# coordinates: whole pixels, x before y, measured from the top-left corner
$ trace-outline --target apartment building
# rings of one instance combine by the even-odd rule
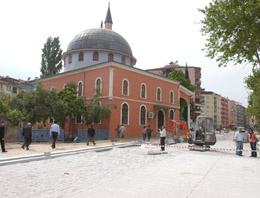
[[[12,78],[8,76],[5,77],[1,76],[0,77],[0,91],[7,94],[14,95],[14,96],[17,95],[23,91],[25,91],[29,89],[34,89],[35,87],[35,80],[30,81],[30,79],[26,80],[28,81],[20,80],[19,78],[19,80]]]
[[[213,92],[207,91],[202,91],[201,94],[201,115],[205,116],[209,116],[213,118],[215,128],[221,128],[222,126],[222,116],[221,112],[222,112],[221,100],[221,96]]]
[[[229,99],[225,97],[221,97],[221,114],[222,128],[228,128],[229,124],[229,105],[228,107],[229,103]]]
[[[188,71],[191,84],[196,86],[195,94],[193,98],[195,103],[195,111],[196,115],[200,115],[201,113],[201,104],[200,100],[201,88],[201,68],[199,67],[191,66],[187,66]],[[168,76],[172,71],[177,70],[181,70],[184,74],[185,72],[186,66],[181,66],[176,62],[170,62],[169,64],[165,66],[160,68],[151,69],[145,70],[147,71],[161,76],[168,77]]]

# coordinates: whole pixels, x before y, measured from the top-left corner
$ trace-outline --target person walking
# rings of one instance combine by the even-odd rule
[[[5,135],[5,128],[6,122],[4,121],[2,121],[0,125],[0,136],[1,146],[2,152],[7,152],[5,148],[5,137],[4,139]]]
[[[242,128],[239,128],[237,132],[236,132],[234,136],[234,140],[236,143],[236,155],[240,156],[244,156],[242,154],[243,146],[244,134],[242,132]]]
[[[27,123],[27,124],[23,129],[22,134],[24,138],[24,143],[22,146],[23,150],[25,145],[26,146],[26,150],[29,150],[29,145],[31,144],[32,140],[32,130],[31,123]]]
[[[53,142],[51,148],[52,146],[52,149],[56,148],[56,141],[57,139],[60,135],[60,128],[58,124],[57,125],[57,121],[54,121],[54,124],[51,125],[50,132],[50,137],[54,138],[53,139]]]
[[[122,124],[120,128],[121,138],[122,139],[124,139],[125,134],[126,130],[126,127]]]
[[[249,133],[249,140],[251,148],[251,156],[249,157],[257,157],[256,146],[257,137],[256,136],[254,133],[252,128],[250,128]]]
[[[147,132],[147,129],[145,125],[142,130],[143,137],[143,141],[145,141]]]
[[[121,138],[120,137],[120,126],[118,125],[116,129],[115,127],[116,135],[117,139]]]
[[[91,126],[88,130],[88,135],[87,146],[89,146],[89,141],[92,141],[94,146],[96,144],[94,140],[95,132],[95,128],[94,130],[93,125],[91,125]]]
[[[165,126],[162,126],[162,129],[159,130],[160,134],[160,141],[161,147],[161,151],[165,151],[165,145],[166,133]]]
[[[151,137],[151,134],[153,130],[150,128],[150,125],[148,125],[147,132],[148,137],[148,141],[150,141]]]

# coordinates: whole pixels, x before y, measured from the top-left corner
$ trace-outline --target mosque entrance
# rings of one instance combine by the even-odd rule
[[[161,128],[164,124],[164,112],[161,110],[159,110],[157,114],[157,128],[158,130],[161,129]]]

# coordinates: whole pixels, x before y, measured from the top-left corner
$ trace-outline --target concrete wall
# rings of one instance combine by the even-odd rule
[[[18,136],[18,127],[10,128],[9,126],[7,129],[6,127],[5,136],[5,141],[8,142],[17,142]]]

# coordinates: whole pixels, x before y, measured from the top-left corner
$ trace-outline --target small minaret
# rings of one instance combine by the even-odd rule
[[[109,3],[106,17],[105,22],[105,29],[109,29],[112,30],[112,23],[113,25],[112,18],[110,8],[110,3]]]

